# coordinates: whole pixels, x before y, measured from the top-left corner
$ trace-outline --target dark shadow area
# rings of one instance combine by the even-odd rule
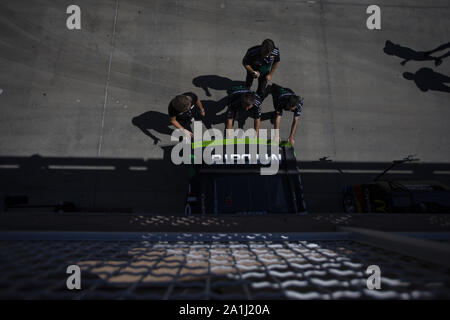
[[[236,114],[235,122],[237,122],[239,130],[240,129],[244,129],[245,124],[249,117],[250,118],[251,118],[252,123],[246,127],[251,128],[253,128],[253,118],[254,120],[253,114],[253,110],[248,110],[250,111],[239,111],[237,115]],[[271,112],[266,112],[261,114],[261,122],[268,120],[270,120],[273,125],[273,121],[275,114],[274,110]]]
[[[42,208],[30,208],[29,211],[51,211],[61,204],[72,204],[67,211],[98,212],[121,212],[169,214],[183,214],[189,176],[188,166],[177,166],[172,164],[170,159],[171,147],[167,145],[164,149],[164,159],[156,160],[104,158],[65,158],[33,156],[29,157],[0,157],[0,192],[2,208],[7,195],[11,201],[23,202],[24,196],[27,200],[26,205],[43,206]],[[301,174],[308,212],[342,212],[343,186],[370,182],[391,163],[377,163],[333,162],[326,158],[322,161],[298,161]],[[442,163],[411,163],[399,165],[385,175],[384,179],[415,180],[436,180],[450,186],[450,164]]]
[[[105,212],[109,213],[120,212],[139,212],[172,213],[183,212],[188,180],[188,173],[187,166],[182,165],[178,166],[172,164],[170,158],[171,146],[164,146],[164,159],[154,160],[135,159],[91,158],[70,158],[42,157],[38,155],[30,157],[0,157],[0,185],[1,205],[0,210],[5,207],[5,200],[24,207],[11,210],[40,211],[50,211]],[[31,205],[35,208],[26,208]]]
[[[307,205],[308,212],[342,212],[343,208],[343,190],[345,186],[355,185],[372,181],[387,168],[391,165],[391,163],[375,162],[356,163],[352,162],[335,162],[327,157],[323,157],[320,161],[302,162],[298,163],[303,181],[304,195]],[[410,180],[438,181],[450,187],[450,164],[440,163],[422,163],[409,163],[397,165],[381,179],[409,181]]]
[[[404,60],[400,61],[401,65],[404,65],[410,61],[434,61],[436,66],[442,64],[443,60],[450,55],[450,51],[447,52],[439,56],[431,56],[433,54],[446,49],[450,49],[450,43],[443,44],[432,50],[426,51],[417,51],[413,49],[403,46],[399,44],[395,44],[387,39],[383,51],[388,55],[396,56]]]
[[[198,117],[196,117],[196,120],[202,120],[206,128],[211,129],[213,125],[224,124],[226,119],[226,115],[225,113],[227,105],[228,97],[226,96],[218,101],[208,100],[202,100],[202,104],[205,110],[205,117],[201,119]]]
[[[236,122],[239,129],[244,129],[245,124],[248,118],[251,118],[251,121],[252,123],[247,127],[252,128],[253,128],[253,121],[254,121],[253,111],[252,109],[247,111],[243,110],[239,110],[237,113],[233,122],[233,127],[234,127]]]
[[[202,88],[207,96],[211,96],[209,89],[224,91],[228,91],[230,89],[234,86],[244,85],[246,83],[243,81],[235,81],[228,78],[216,75],[205,75],[203,76],[199,76],[193,79],[192,83],[197,87]]]
[[[450,49],[450,42],[447,43],[440,46],[435,49],[428,51],[427,54],[432,54],[446,49]],[[440,65],[446,57],[450,56],[450,50],[440,56],[436,57],[439,59],[436,62],[437,65]]]
[[[153,139],[155,145],[162,141],[150,131],[153,130],[161,134],[172,135],[173,129],[169,127],[170,124],[168,115],[157,111],[149,111],[133,118],[132,120],[132,124],[139,128],[143,133]]]
[[[261,116],[261,121],[271,120],[269,121],[273,124],[274,124],[274,120],[276,115],[276,112],[274,111],[271,111],[267,112],[263,112]]]
[[[205,126],[209,129],[214,125],[221,124],[225,124],[226,119],[226,115],[227,101],[228,97],[226,96],[218,101],[207,100],[203,100],[202,103],[205,109],[205,117],[202,119],[195,119],[198,120],[202,120]],[[238,128],[243,129],[246,122],[248,118],[253,118],[253,110],[245,112],[239,111],[234,121],[238,123]],[[261,114],[261,121],[269,120],[273,123],[273,119],[275,115],[275,111],[270,111]],[[253,127],[252,123],[249,127]]]
[[[450,83],[450,77],[440,73],[434,71],[430,68],[421,68],[415,73],[407,72],[403,73],[403,77],[408,80],[414,81],[416,85],[421,91],[425,92],[429,90],[446,92],[450,92],[450,87],[444,84],[446,83]]]

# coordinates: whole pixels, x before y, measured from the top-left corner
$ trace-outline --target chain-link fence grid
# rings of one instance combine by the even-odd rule
[[[442,267],[349,240],[319,241],[278,240],[274,241],[248,238],[246,242],[220,239],[209,241],[190,241],[186,237],[184,241],[153,241],[159,239],[148,239],[144,241],[0,241],[0,298],[5,299],[204,299],[423,299],[450,298],[450,270]],[[69,290],[65,283],[69,276],[66,272],[68,265],[78,265],[81,269],[81,290]],[[378,265],[381,270],[381,290],[371,290],[367,288],[367,266]]]

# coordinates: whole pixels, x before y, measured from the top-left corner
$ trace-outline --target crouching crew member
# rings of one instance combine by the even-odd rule
[[[261,114],[261,107],[262,101],[260,97],[254,92],[244,87],[240,86],[232,89],[228,97],[228,108],[226,112],[226,129],[231,129],[233,125],[233,121],[238,113],[243,112],[252,112],[254,119],[254,128],[257,135],[259,131]]]
[[[246,81],[246,87],[250,89],[254,78],[258,78],[258,84],[257,93],[263,100],[266,96],[266,90],[267,82],[270,81],[277,67],[280,60],[280,56],[278,48],[276,48],[273,41],[269,39],[265,39],[261,45],[255,46],[249,49],[244,57],[242,62],[247,72]]]
[[[199,108],[201,117],[205,117],[205,112],[201,102],[195,94],[191,92],[187,92],[177,96],[171,100],[168,109],[168,113],[170,118],[170,122],[177,128],[183,130],[187,135],[193,136],[190,125],[194,115],[195,105]]]
[[[281,117],[284,111],[289,111],[293,112],[293,120],[290,133],[288,140],[293,146],[295,142],[295,133],[303,106],[303,98],[295,94],[292,90],[288,88],[284,88],[273,83],[270,89],[273,99],[273,104],[275,111],[274,128],[279,130]]]

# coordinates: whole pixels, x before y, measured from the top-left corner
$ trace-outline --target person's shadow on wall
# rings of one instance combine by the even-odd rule
[[[407,72],[403,73],[403,77],[408,80],[414,81],[416,85],[420,90],[425,92],[429,90],[439,91],[446,92],[450,92],[450,87],[443,83],[450,83],[450,77],[440,73],[434,71],[430,68],[421,68],[415,73]]]
[[[404,65],[409,61],[434,61],[435,66],[438,66],[444,61],[442,60],[450,56],[450,51],[445,52],[439,56],[433,56],[431,55],[444,50],[450,49],[450,42],[441,45],[434,49],[427,51],[418,51],[392,42],[387,40],[383,49],[386,54],[396,56],[401,58],[404,60],[400,63]],[[403,76],[405,79],[413,81],[420,90],[425,92],[431,90],[445,92],[450,92],[450,87],[444,84],[450,82],[450,77],[440,73],[436,72],[430,68],[420,68],[416,73],[408,72],[404,72]]]
[[[160,112],[154,111],[149,111],[133,118],[132,120],[132,124],[139,128],[143,133],[153,139],[155,145],[159,143],[161,139],[154,135],[150,130],[153,130],[161,134],[172,135],[173,129],[169,127],[170,124],[168,115]]]
[[[401,62],[401,66],[412,60],[415,61],[434,61],[436,66],[440,65],[446,57],[450,56],[450,51],[445,53],[440,56],[431,56],[431,54],[435,53],[441,50],[450,49],[450,42],[442,45],[432,50],[426,51],[417,51],[413,49],[397,44],[387,40],[383,49],[384,52],[388,55],[396,56],[403,59]]]

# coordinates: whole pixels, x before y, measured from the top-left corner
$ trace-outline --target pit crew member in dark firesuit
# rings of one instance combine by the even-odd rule
[[[270,81],[277,67],[280,60],[280,55],[279,50],[271,39],[265,39],[261,45],[255,46],[249,49],[244,57],[242,62],[247,73],[245,84],[248,89],[252,87],[253,79],[258,78],[258,83],[257,93],[263,100],[266,96],[266,89],[268,81]]]
[[[288,88],[284,88],[276,84],[272,84],[268,89],[272,95],[273,100],[273,104],[275,111],[274,128],[279,130],[281,117],[284,111],[289,111],[293,112],[293,119],[290,134],[288,140],[293,146],[295,142],[295,133],[303,106],[303,98],[295,94],[292,90]]]
[[[205,112],[201,102],[195,94],[191,92],[186,92],[173,98],[170,103],[168,107],[168,113],[170,118],[170,122],[177,128],[183,130],[188,135],[192,137],[193,135],[192,130],[190,126],[192,120],[194,116],[195,106],[199,108],[201,117],[205,117]]]
[[[245,112],[252,112],[254,120],[254,128],[256,132],[256,135],[258,135],[260,125],[261,111],[261,107],[262,101],[259,95],[243,86],[233,87],[229,92],[228,101],[228,108],[226,112],[226,129],[231,129],[233,125],[233,121],[238,113]]]

